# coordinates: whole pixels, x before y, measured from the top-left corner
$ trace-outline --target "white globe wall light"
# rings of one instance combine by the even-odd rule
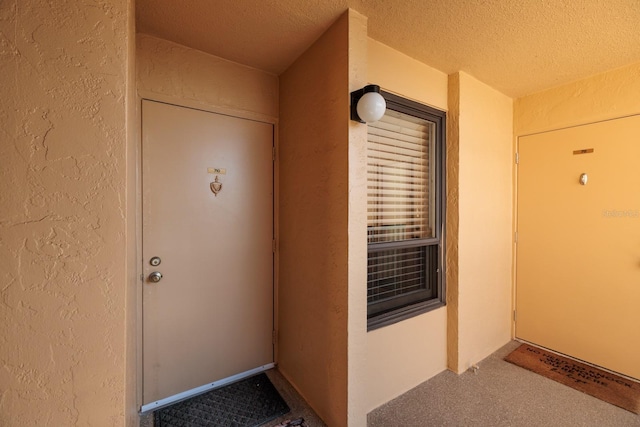
[[[377,85],[368,85],[357,91],[351,92],[351,120],[357,121],[361,123],[368,123],[378,121],[384,114],[386,110],[386,101],[380,93],[380,87]]]

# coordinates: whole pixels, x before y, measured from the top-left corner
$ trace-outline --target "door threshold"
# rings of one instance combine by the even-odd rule
[[[197,387],[154,402],[149,403],[141,406],[139,414],[142,415],[178,402],[229,384],[247,378],[275,367],[275,363],[270,363],[253,369],[224,378],[220,380]]]

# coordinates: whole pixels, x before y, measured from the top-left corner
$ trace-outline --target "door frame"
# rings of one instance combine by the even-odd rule
[[[279,329],[278,309],[279,273],[279,146],[279,118],[248,111],[232,109],[205,102],[174,97],[137,89],[135,104],[135,126],[131,138],[135,143],[135,147],[130,147],[127,154],[134,158],[129,163],[128,173],[135,174],[135,194],[127,187],[127,195],[135,200],[127,210],[128,214],[132,216],[135,205],[135,223],[127,227],[132,233],[135,229],[135,250],[132,243],[128,243],[129,252],[135,253],[127,255],[129,284],[133,290],[129,291],[135,302],[127,312],[127,323],[135,326],[127,328],[133,332],[126,343],[135,350],[126,352],[127,359],[126,364],[134,368],[126,381],[135,382],[135,402],[137,414],[142,414],[150,410],[143,410],[143,349],[142,345],[143,341],[143,283],[144,285],[142,246],[143,229],[142,193],[142,104],[144,100],[158,102],[191,109],[269,124],[273,126],[273,146],[275,150],[273,165],[273,232],[276,243],[273,255],[273,328],[275,332],[273,348],[273,360],[276,367],[278,360],[278,342],[277,338]],[[216,381],[216,387],[222,386],[232,381]]]

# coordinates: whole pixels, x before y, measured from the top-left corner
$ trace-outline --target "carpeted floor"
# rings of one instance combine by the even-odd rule
[[[521,344],[515,341],[508,344],[480,363],[477,373],[467,372],[459,376],[447,370],[368,414],[368,427],[433,427],[447,426],[502,427],[539,426],[578,427],[640,427],[640,417],[634,414],[504,361],[504,357]],[[304,417],[306,427],[326,427],[298,394],[276,370],[266,372],[272,382],[291,409],[291,413],[265,425],[274,426],[286,419]]]
[[[640,427],[640,416],[634,414],[504,361],[504,357],[519,346],[519,342],[511,342],[480,363],[478,373],[466,372],[459,376],[447,370],[368,414],[368,427],[401,426],[405,427],[436,426],[482,426],[499,427],[503,426],[620,427]]]

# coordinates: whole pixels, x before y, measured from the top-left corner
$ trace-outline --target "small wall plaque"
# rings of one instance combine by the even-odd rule
[[[208,169],[207,167],[207,172],[211,174],[221,175],[225,175],[226,173],[226,168],[213,168],[209,167]]]
[[[574,150],[573,153],[574,155],[583,154],[593,153],[595,149],[591,148],[589,149]]]

